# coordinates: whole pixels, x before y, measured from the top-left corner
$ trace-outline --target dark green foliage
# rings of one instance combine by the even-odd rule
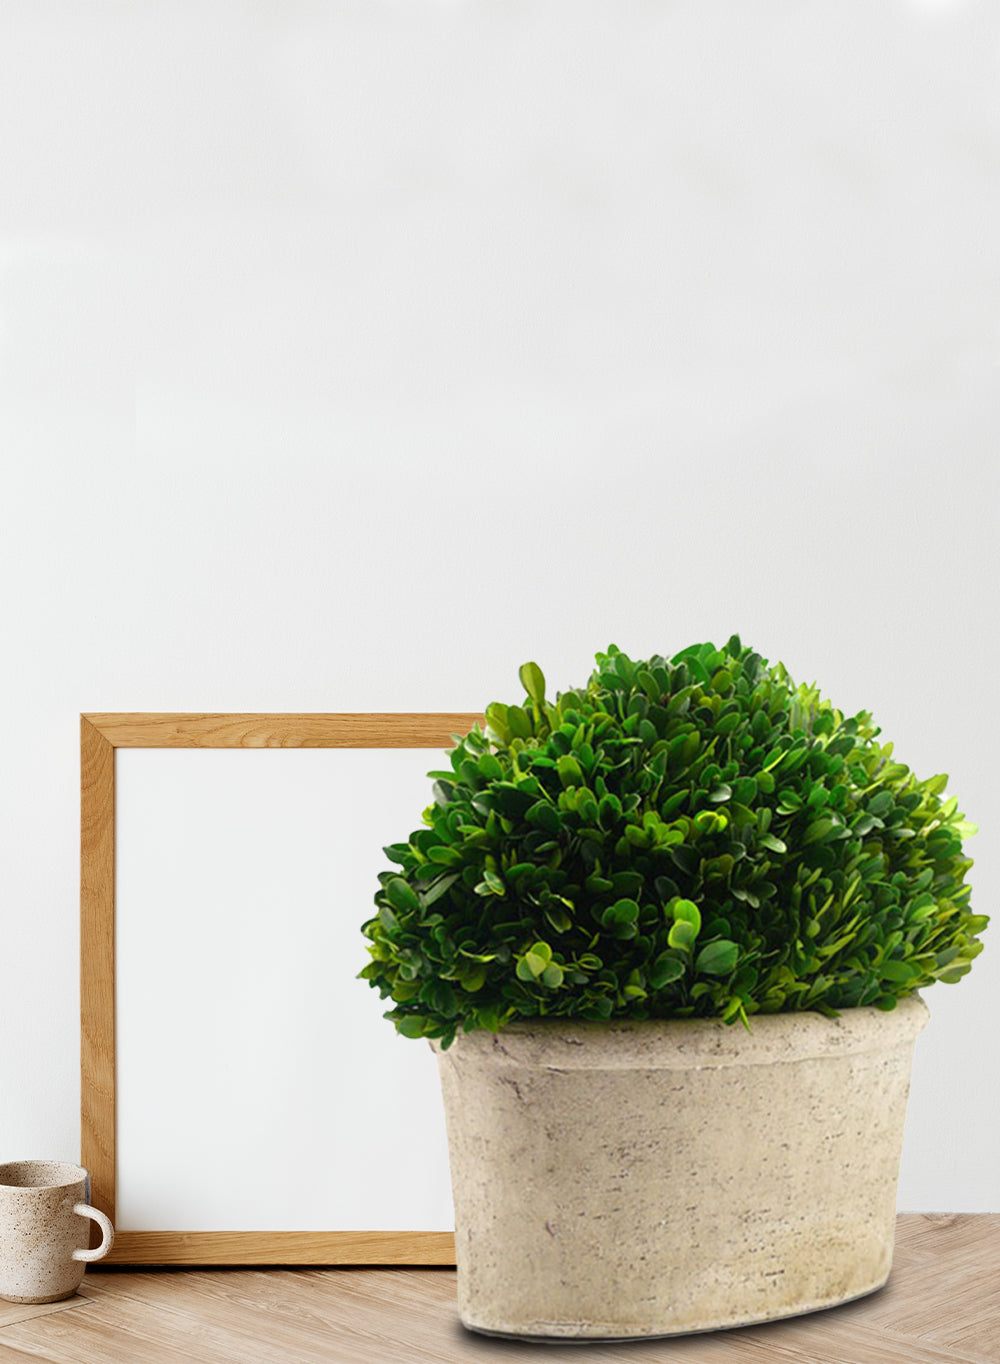
[[[376,916],[363,925],[372,960],[360,974],[397,1005],[387,1015],[404,1035],[452,1040],[459,1029],[498,1029],[515,1017],[569,1017],[594,1020],[698,1016],[747,1021],[754,1012],[839,1009],[870,1004],[890,1010],[898,998],[936,980],[955,981],[968,971],[988,918],[970,914],[962,840],[975,831],[944,792],[945,775],[920,781],[895,758],[866,711],[847,719],[812,687],[793,684],[782,664],[772,666],[733,636],[724,649],[696,644],[671,658],[634,662],[614,646],[599,654],[588,685],[546,702],[542,672],[534,662],[520,668],[524,704],[488,706],[485,725],[456,740],[448,770],[432,772],[434,803],[422,814],[425,827],[384,850],[397,869],[380,873]]]

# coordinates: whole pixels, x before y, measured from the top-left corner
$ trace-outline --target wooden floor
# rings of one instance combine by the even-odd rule
[[[703,1364],[939,1364],[1000,1364],[1000,1215],[907,1215],[899,1218],[893,1273],[886,1288],[862,1300],[799,1318],[743,1329],[654,1341],[566,1346],[511,1342],[472,1335],[457,1324],[454,1269],[312,1269],[120,1270],[88,1271],[79,1297],[46,1307],[18,1307],[0,1302],[0,1361],[21,1364],[31,1360],[65,1364],[159,1364],[163,1361],[196,1361],[200,1364],[460,1364],[470,1361],[515,1364],[605,1362]]]

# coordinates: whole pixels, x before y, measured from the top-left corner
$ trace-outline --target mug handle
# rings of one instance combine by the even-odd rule
[[[98,1223],[102,1232],[102,1244],[97,1248],[92,1250],[76,1249],[72,1252],[72,1258],[77,1261],[92,1262],[100,1260],[111,1250],[114,1239],[114,1230],[110,1221],[104,1214],[95,1208],[85,1203],[76,1203],[73,1209],[75,1214],[92,1219]]]

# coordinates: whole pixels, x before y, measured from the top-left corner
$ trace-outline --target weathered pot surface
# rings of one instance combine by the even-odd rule
[[[523,1019],[500,1031],[461,1034],[446,1052],[436,1044],[448,1129],[455,1212],[460,1319],[472,1331],[525,1338],[625,1339],[746,1325],[835,1305],[881,1288],[891,1270],[897,1177],[914,1042],[929,1014],[916,994],[887,1013],[870,1007],[845,1010],[834,1020],[815,1013],[753,1015],[751,1032],[713,1020],[588,1023]]]

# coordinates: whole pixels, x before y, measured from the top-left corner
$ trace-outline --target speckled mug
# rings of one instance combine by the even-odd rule
[[[100,1260],[111,1250],[114,1234],[109,1218],[86,1202],[89,1197],[89,1173],[80,1166],[56,1161],[20,1161],[0,1164],[0,1299],[18,1303],[48,1303],[71,1297],[79,1288],[88,1262]],[[103,1235],[101,1247],[89,1250],[89,1218],[100,1225]]]

